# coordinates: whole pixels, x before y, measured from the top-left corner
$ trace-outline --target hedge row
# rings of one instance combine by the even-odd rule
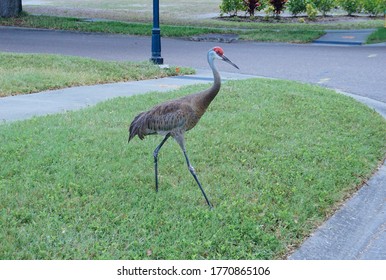
[[[305,13],[310,17],[315,17],[319,13],[325,15],[334,9],[339,8],[347,12],[348,16],[354,13],[365,13],[374,16],[385,13],[386,8],[386,0],[222,0],[222,4],[220,6],[221,15],[227,14],[231,16],[235,16],[242,11],[253,17],[256,11],[264,11],[267,16],[274,15],[278,16],[286,9],[293,15],[295,16],[299,14]]]

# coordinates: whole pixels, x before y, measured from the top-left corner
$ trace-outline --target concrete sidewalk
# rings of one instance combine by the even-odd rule
[[[7,122],[27,119],[32,117],[58,113],[62,113],[69,110],[76,110],[113,98],[121,96],[130,96],[154,91],[163,92],[177,89],[182,86],[203,83],[212,83],[213,80],[211,71],[201,70],[196,75],[186,76],[178,76],[159,79],[139,81],[106,84],[68,88],[48,91],[33,94],[21,95],[0,98],[0,122]],[[222,81],[230,80],[251,78],[255,76],[232,73],[226,73],[222,72]]]
[[[377,30],[375,29],[365,29],[361,30],[326,30],[326,34],[313,42],[313,43],[320,44],[343,45],[361,45],[365,44],[367,39],[371,33],[372,33]]]

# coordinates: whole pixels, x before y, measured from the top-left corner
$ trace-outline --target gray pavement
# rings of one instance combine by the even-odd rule
[[[375,31],[375,29],[364,29],[362,30],[326,30],[326,34],[318,39],[313,42],[315,43],[320,44],[324,44],[347,45],[364,45],[369,35]]]
[[[220,64],[223,80],[247,78],[257,75],[261,76],[294,80],[331,87],[364,103],[386,116],[385,74],[386,48],[382,46],[372,47],[362,46],[338,47],[309,45],[269,44],[239,42],[223,45],[227,56],[240,66],[242,73],[236,73],[225,64]],[[356,193],[354,197],[346,202],[341,209],[315,232],[289,259],[386,259],[386,167],[384,163],[368,183]],[[167,63],[198,68],[197,75],[186,77],[176,77],[154,80],[82,87],[51,91],[30,95],[0,98],[0,121],[7,122],[29,118],[36,115],[41,115],[82,108],[116,96],[126,96],[153,91],[167,91],[188,84],[211,82],[211,74],[206,64],[205,53],[214,43],[196,42],[163,38],[163,55]],[[50,31],[10,28],[0,28],[0,51],[70,54],[112,60],[148,60],[150,51],[150,38],[142,37]]]
[[[386,205],[385,201],[386,197],[386,165],[384,164],[367,184],[360,189],[339,211],[326,222],[308,239],[303,244],[300,248],[289,257],[289,259],[328,260],[386,260],[386,252],[385,248],[386,240]]]
[[[198,69],[208,69],[205,54],[207,50],[217,44],[222,45],[226,54],[232,61],[236,61],[241,70],[239,71],[231,66],[226,65],[221,68],[225,71],[311,83],[363,96],[380,101],[386,102],[386,81],[385,77],[386,51],[386,46],[362,46],[307,44],[294,44],[245,42],[239,41],[228,44],[224,44],[209,42],[196,42],[180,39],[162,38],[162,55],[166,64],[194,67]],[[50,53],[90,57],[104,60],[127,61],[144,61],[150,58],[151,39],[148,37],[87,33],[0,27],[0,51],[32,53]]]

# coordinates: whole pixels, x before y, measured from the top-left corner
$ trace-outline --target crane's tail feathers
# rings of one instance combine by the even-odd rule
[[[135,125],[134,120],[130,126],[129,130],[129,134],[128,143],[137,135],[138,135],[138,126]]]
[[[142,122],[140,121],[141,117],[144,113],[141,113],[135,117],[131,124],[129,128],[129,134],[128,143],[137,135],[141,140],[145,137],[141,134],[143,133],[139,133],[142,128]]]
[[[133,139],[135,135],[129,135],[128,142],[129,143],[132,139],[132,137]]]

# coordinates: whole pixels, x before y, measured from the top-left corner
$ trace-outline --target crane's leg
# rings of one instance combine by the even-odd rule
[[[174,136],[174,137],[180,146],[183,152],[190,172],[194,178],[200,189],[210,209],[214,208],[213,207],[208,198],[197,176],[193,167],[190,162],[185,148],[184,139],[183,135],[177,135],[179,136]]]
[[[193,176],[201,191],[209,207],[212,209],[213,207],[209,200],[208,199],[206,194],[202,187],[202,186],[198,178],[192,165],[190,164],[189,159],[185,150],[183,150],[186,161],[190,172]]]
[[[155,175],[155,182],[156,192],[158,192],[158,155],[159,151],[163,145],[167,140],[170,136],[170,134],[167,134],[160,144],[157,147],[154,151],[153,155],[154,157]]]

